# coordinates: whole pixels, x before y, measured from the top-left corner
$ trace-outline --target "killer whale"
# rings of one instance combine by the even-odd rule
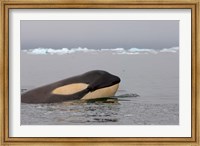
[[[118,76],[113,75],[108,72],[101,70],[93,70],[80,75],[79,75],[62,80],[53,83],[40,87],[33,89],[24,93],[22,93],[21,98],[21,102],[24,103],[50,103],[63,102],[73,100],[85,99],[85,100],[89,99],[93,99],[107,97],[114,96],[119,87],[120,79]]]

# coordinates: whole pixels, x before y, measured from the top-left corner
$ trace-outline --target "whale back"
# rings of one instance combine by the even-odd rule
[[[120,78],[109,73],[105,71],[95,70],[97,71],[91,71],[83,74],[55,82],[55,83],[50,84],[40,87],[34,89],[26,92],[21,95],[21,102],[28,103],[44,103],[61,102],[65,101],[82,99],[99,98],[103,97],[114,96],[119,86],[120,85],[116,85],[120,82]]]

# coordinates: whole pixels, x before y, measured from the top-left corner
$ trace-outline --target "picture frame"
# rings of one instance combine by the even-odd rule
[[[32,144],[42,145],[47,144],[57,144],[70,145],[74,144],[79,145],[121,145],[130,144],[139,145],[143,144],[144,145],[148,144],[157,145],[199,145],[199,114],[200,110],[199,105],[199,50],[199,12],[200,12],[198,0],[193,0],[189,1],[185,0],[177,1],[134,1],[136,0],[128,1],[113,1],[115,0],[107,1],[103,0],[97,1],[92,1],[88,0],[84,1],[64,1],[60,0],[54,1],[49,1],[45,0],[39,1],[35,0],[25,1],[16,0],[10,1],[6,0],[2,0],[1,2],[1,42],[2,42],[0,54],[2,71],[1,72],[1,100],[1,114],[0,118],[1,124],[1,145]],[[191,137],[124,137],[45,137],[9,137],[9,70],[9,10],[12,9],[73,9],[71,8],[92,9],[156,9],[191,9],[192,20],[191,24],[192,48],[192,66],[191,70],[192,74],[191,81],[192,81],[191,110],[192,111],[191,118]]]

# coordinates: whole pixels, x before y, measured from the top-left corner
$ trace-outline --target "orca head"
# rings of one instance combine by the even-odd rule
[[[87,88],[90,92],[92,92],[99,89],[113,86],[114,85],[119,84],[121,80],[120,79],[118,76],[111,74],[108,72],[101,70],[96,70],[88,72],[83,75],[84,76],[89,80],[87,81],[89,85]]]
[[[99,70],[94,70],[85,73],[74,78],[71,79],[75,79],[74,82],[66,84],[67,85],[60,86],[54,89],[52,92],[55,95],[73,95],[73,96],[77,95],[78,99],[79,98],[89,99],[94,98],[109,97],[114,96],[118,89],[120,81],[120,78],[116,76],[105,71]]]

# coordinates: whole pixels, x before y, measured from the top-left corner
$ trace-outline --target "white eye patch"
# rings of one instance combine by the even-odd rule
[[[70,84],[62,86],[57,88],[52,91],[53,94],[64,95],[69,95],[74,94],[87,88],[89,85],[84,83],[72,83],[74,84]]]

